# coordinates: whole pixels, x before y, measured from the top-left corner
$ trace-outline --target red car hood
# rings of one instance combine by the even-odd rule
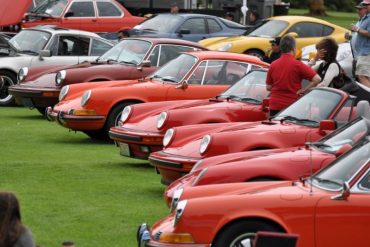
[[[5,26],[12,25],[20,23],[24,15],[31,4],[33,0],[0,0],[0,26]]]

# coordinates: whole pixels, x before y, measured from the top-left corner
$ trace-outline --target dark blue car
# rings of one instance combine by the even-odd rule
[[[202,39],[236,35],[240,35],[246,32],[247,27],[232,21],[227,20],[219,17],[209,15],[185,13],[183,14],[159,14],[143,22],[129,31],[132,36],[160,37],[167,38],[178,38],[196,42]]]

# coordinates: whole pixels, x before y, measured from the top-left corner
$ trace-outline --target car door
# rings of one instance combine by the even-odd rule
[[[96,58],[89,56],[90,42],[90,38],[84,36],[72,35],[56,35],[54,39],[49,48],[51,53],[51,57],[44,57],[40,58],[39,56],[35,56],[32,60],[32,66],[45,65],[49,65],[56,64],[54,65],[72,64],[76,64],[87,60],[91,61]]]
[[[196,17],[198,18],[190,18],[185,20],[176,31],[176,38],[197,42],[200,40],[205,39],[210,37],[208,32],[206,26],[205,18],[200,18]]]
[[[74,0],[67,9],[62,19],[62,27],[74,29],[79,29],[94,32],[98,30],[97,18],[93,1],[89,0]]]
[[[222,36],[223,30],[223,28],[221,24],[215,19],[211,18],[207,18],[206,21],[207,21],[207,25],[209,34],[209,37],[217,37]]]
[[[309,22],[298,22],[293,25],[288,29],[287,33],[291,33],[292,32],[297,33],[298,37],[296,39],[297,44],[297,48],[301,48],[312,44],[317,44],[323,37],[328,36],[332,33],[333,33],[334,29],[332,27],[324,25],[319,23]]]
[[[115,32],[119,30],[119,29],[123,24],[124,13],[121,11],[117,5],[110,1],[103,0],[101,1],[96,1],[97,15],[98,16],[97,21],[98,26],[100,30],[104,30],[104,32]]]

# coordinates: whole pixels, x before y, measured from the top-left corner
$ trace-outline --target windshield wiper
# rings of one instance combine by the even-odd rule
[[[334,180],[320,178],[318,177],[313,177],[313,179],[315,179],[320,183],[331,183],[342,187],[343,185],[343,183],[338,182]]]
[[[176,82],[177,84],[177,81],[173,79],[166,77],[162,77],[161,79],[162,81],[171,82]]]
[[[308,119],[303,119],[297,118],[293,116],[285,116],[279,120],[281,121],[279,122],[283,123],[285,121],[289,121],[304,122],[316,123],[317,124],[318,122],[314,120]]]
[[[159,31],[154,29],[148,28],[143,28],[145,29],[141,29],[139,30],[148,31],[152,31],[156,32]]]
[[[40,54],[36,52],[31,50],[21,50],[17,52],[22,53],[28,53],[37,55]]]
[[[130,64],[134,65],[138,65],[138,64],[133,62],[127,61],[120,61],[120,63]]]
[[[307,145],[314,146],[320,148],[331,148],[333,147],[329,145],[321,142],[309,142],[305,144]]]
[[[252,101],[257,103],[261,103],[261,101],[257,99],[249,97],[240,97],[242,101]]]

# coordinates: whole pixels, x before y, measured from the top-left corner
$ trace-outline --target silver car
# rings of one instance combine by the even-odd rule
[[[9,56],[0,58],[0,76],[4,81],[0,85],[0,105],[10,105],[14,103],[14,98],[8,92],[8,87],[17,83],[17,73],[21,68],[25,67],[42,66],[40,65],[50,66],[76,64],[86,61],[92,61],[115,45],[112,41],[105,40],[96,34],[84,31],[58,28],[50,26],[41,26],[39,27],[25,29],[12,38],[9,42],[11,49]]]

